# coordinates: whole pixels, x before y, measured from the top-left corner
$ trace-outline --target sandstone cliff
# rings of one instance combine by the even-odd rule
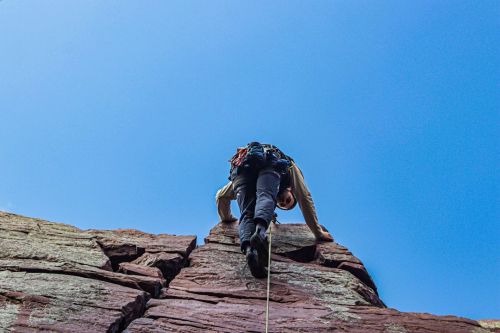
[[[266,297],[266,279],[258,280],[252,277],[239,250],[236,223],[216,225],[205,240],[205,245],[196,248],[196,236],[153,235],[134,230],[95,230],[83,231],[72,226],[0,212],[0,332],[263,332]],[[304,224],[281,224],[272,226],[273,242],[270,323],[270,332],[370,332],[401,333],[418,332],[483,333],[500,331],[495,321],[479,322],[463,318],[417,313],[405,313],[387,308],[378,295],[376,287],[363,264],[344,247],[336,243],[317,243]]]

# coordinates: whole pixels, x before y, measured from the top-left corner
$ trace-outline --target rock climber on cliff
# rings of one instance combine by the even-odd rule
[[[276,206],[281,209],[286,210],[293,209],[298,203],[307,224],[318,241],[333,241],[332,236],[319,225],[314,204],[310,193],[306,185],[301,171],[292,159],[276,147],[272,145],[253,142],[242,148],[238,148],[237,153],[231,158],[230,182],[218,191],[216,195],[216,202],[221,222],[232,222],[238,219],[231,214],[230,201],[237,200],[240,211],[239,233],[242,252],[246,254],[246,259],[252,275],[257,278],[265,277],[268,256],[266,231],[273,217]]]

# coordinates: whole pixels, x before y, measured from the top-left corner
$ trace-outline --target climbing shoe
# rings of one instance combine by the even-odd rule
[[[267,276],[267,274],[266,270],[259,260],[258,252],[254,249],[249,247],[246,252],[246,259],[252,275],[256,278],[263,278]]]
[[[250,241],[250,245],[257,250],[258,256],[262,267],[267,267],[268,265],[269,254],[268,253],[268,245],[266,233],[266,228],[259,224],[258,223],[255,233],[251,236]]]

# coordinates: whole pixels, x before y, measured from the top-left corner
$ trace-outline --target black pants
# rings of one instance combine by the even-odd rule
[[[236,193],[241,215],[240,218],[239,232],[241,247],[244,251],[249,244],[250,238],[255,231],[257,224],[261,224],[267,229],[273,217],[280,185],[280,173],[275,170],[271,167],[266,167],[261,169],[256,169],[248,168],[237,170],[235,169],[231,177],[233,183],[233,187]]]

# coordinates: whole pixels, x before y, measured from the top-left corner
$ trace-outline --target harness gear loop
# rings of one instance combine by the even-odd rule
[[[268,267],[267,288],[266,307],[265,326],[265,332],[268,333],[269,317],[269,309],[270,289],[271,268],[271,252],[272,232],[272,224],[269,229],[269,245],[268,254],[269,252],[268,259]]]

